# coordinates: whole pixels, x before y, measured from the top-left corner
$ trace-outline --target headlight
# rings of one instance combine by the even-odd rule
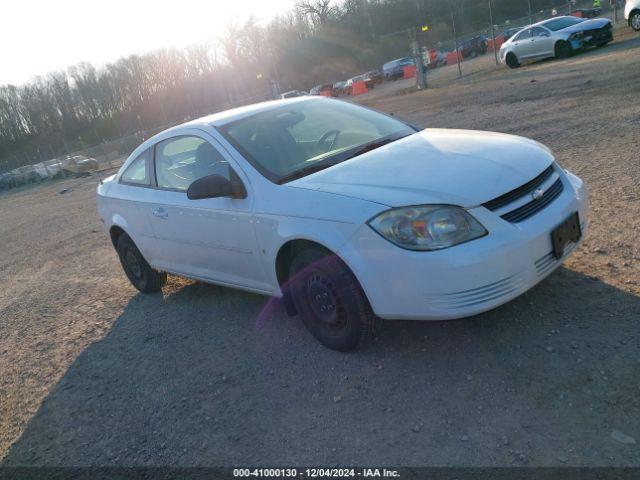
[[[486,229],[474,218],[462,208],[450,206],[436,206],[426,205],[393,209],[380,214],[369,222],[370,226],[383,237],[393,243],[405,249],[421,251],[427,251],[443,249],[487,235]]]

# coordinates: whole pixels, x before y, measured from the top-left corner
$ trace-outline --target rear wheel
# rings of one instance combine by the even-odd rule
[[[373,312],[363,291],[357,280],[345,264],[335,254],[317,249],[306,249],[297,253],[292,262],[290,269],[289,291],[293,302],[305,325],[312,335],[324,345],[332,349],[345,352],[354,350],[367,342],[373,337],[381,322]]]
[[[134,287],[143,293],[152,293],[160,291],[162,287],[166,282],[167,277],[166,273],[158,271],[152,268],[144,258],[133,241],[126,233],[122,233],[118,239],[116,249],[121,263],[126,275]]]
[[[558,41],[555,46],[555,57],[559,59],[565,59],[569,57],[572,53],[572,47],[568,42],[564,41]]]
[[[520,63],[518,59],[515,54],[511,53],[508,53],[506,59],[506,63],[508,67],[513,69],[516,68],[520,67]]]
[[[632,12],[629,19],[629,23],[632,28],[636,31],[640,31],[640,11],[636,11]]]

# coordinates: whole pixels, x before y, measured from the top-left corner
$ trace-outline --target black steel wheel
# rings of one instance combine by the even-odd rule
[[[571,56],[572,52],[572,48],[569,42],[563,41],[558,41],[555,46],[555,57],[559,59],[565,59]]]
[[[518,59],[514,53],[508,53],[506,57],[506,63],[508,67],[513,69],[516,68],[520,67],[520,63]]]
[[[291,265],[288,288],[293,302],[306,327],[316,339],[329,348],[343,352],[355,350],[373,337],[381,322],[379,318],[374,314],[364,293],[356,278],[348,268],[336,255],[317,249],[305,249],[295,255]]]
[[[166,282],[166,273],[158,271],[152,268],[144,258],[135,244],[130,237],[126,233],[122,233],[118,238],[116,249],[122,266],[125,273],[133,286],[143,293],[152,293],[160,291],[162,287]]]

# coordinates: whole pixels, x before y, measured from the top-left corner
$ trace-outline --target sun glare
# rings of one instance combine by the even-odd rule
[[[114,0],[110,2],[88,2],[84,0],[66,0],[62,2],[10,0],[3,4],[3,19],[15,19],[3,22],[3,27],[0,31],[0,49],[3,67],[0,71],[0,84],[12,83],[17,84],[23,83],[37,76],[81,62],[89,62],[97,65],[116,60],[120,57],[170,47],[183,47],[191,44],[211,42],[223,34],[228,24],[241,24],[252,16],[260,21],[267,21],[293,6],[293,0],[241,0],[237,2],[228,2],[219,0],[170,2],[146,0]]]

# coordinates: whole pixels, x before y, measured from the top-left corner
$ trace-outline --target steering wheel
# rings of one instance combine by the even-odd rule
[[[334,137],[328,149],[326,149],[327,152],[333,149],[341,132],[338,130],[333,129],[335,130],[330,130],[324,133],[318,141],[317,144],[321,148],[330,138],[333,134]]]

